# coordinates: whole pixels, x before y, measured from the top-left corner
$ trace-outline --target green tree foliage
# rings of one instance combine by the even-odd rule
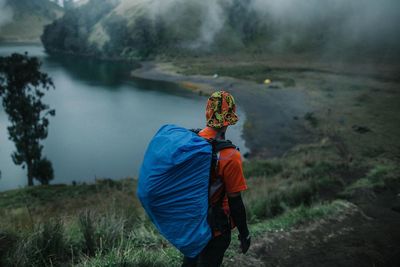
[[[53,178],[53,169],[50,161],[42,157],[42,151],[43,147],[39,142],[46,138],[48,134],[49,116],[55,116],[55,111],[42,102],[42,98],[47,90],[54,87],[53,82],[47,74],[40,71],[41,64],[38,59],[27,55],[13,54],[11,56],[5,57],[0,57],[0,97],[2,97],[2,104],[12,125],[8,127],[9,139],[15,143],[16,150],[12,155],[13,162],[27,169],[28,185],[32,187],[34,178],[45,184]]]
[[[163,46],[166,47],[168,43],[168,39],[165,33],[165,28],[163,23],[161,19],[152,20],[144,16],[140,16],[142,17],[138,17],[133,26],[127,30],[128,34],[127,46],[132,50],[130,51],[135,51],[137,55],[136,56],[140,58],[147,58],[152,55],[158,52]]]
[[[74,0],[63,0],[63,5],[64,9],[69,10],[67,9],[72,9],[74,4],[73,1]]]
[[[140,59],[147,58],[155,54],[168,45],[169,41],[164,24],[161,18],[151,19],[144,15],[138,16],[134,22],[130,25],[126,18],[117,15],[113,15],[103,22],[103,26],[107,33],[111,41],[106,43],[103,49],[103,53],[108,57],[120,57]]]
[[[96,23],[108,13],[117,3],[115,0],[92,0],[88,3],[78,8],[67,8],[63,17],[46,26],[41,37],[42,42],[46,50],[54,52],[58,51],[81,54],[94,55],[98,53],[97,49],[89,44],[87,39],[90,32]]]
[[[227,13],[228,25],[237,33],[244,44],[249,44],[253,41],[258,37],[259,38],[266,33],[268,29],[264,26],[260,18],[257,14],[255,10],[251,8],[251,0],[233,0],[233,4],[226,6]]]

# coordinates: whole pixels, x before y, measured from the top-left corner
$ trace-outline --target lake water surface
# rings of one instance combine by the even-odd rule
[[[171,123],[190,128],[202,128],[205,124],[205,105],[207,98],[186,91],[171,83],[160,82],[129,78],[129,71],[133,68],[127,63],[109,62],[71,56],[48,56],[41,46],[23,45],[1,45],[0,56],[8,55],[14,52],[22,53],[26,51],[32,56],[39,57],[43,63],[42,70],[50,75],[57,89],[48,92],[43,100],[56,110],[56,116],[50,119],[49,136],[43,141],[44,147],[43,154],[52,161],[55,172],[55,178],[51,183],[93,182],[95,178],[107,178],[118,179],[128,177],[137,177],[141,162],[148,143],[156,131],[164,124]],[[8,140],[7,124],[9,124],[7,116],[0,105],[0,168],[2,175],[0,182],[0,191],[21,187],[27,184],[26,171],[12,162],[10,154],[14,151],[14,144]],[[247,151],[241,133],[245,117],[239,106],[238,111],[241,121],[227,131],[227,137],[240,147],[242,152]]]

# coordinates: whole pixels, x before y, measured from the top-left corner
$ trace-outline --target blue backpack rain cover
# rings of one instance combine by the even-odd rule
[[[212,147],[207,140],[184,128],[174,125],[163,125],[151,141],[145,154],[139,177],[137,195],[150,218],[161,234],[187,257],[195,257],[201,252],[211,238],[211,230],[207,222],[209,179],[212,155]]]

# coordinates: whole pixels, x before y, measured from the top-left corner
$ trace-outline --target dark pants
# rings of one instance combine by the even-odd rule
[[[218,236],[211,239],[207,245],[199,255],[195,258],[190,258],[184,257],[182,267],[219,267],[222,263],[225,252],[229,246],[231,241],[231,233],[232,232],[228,231]]]

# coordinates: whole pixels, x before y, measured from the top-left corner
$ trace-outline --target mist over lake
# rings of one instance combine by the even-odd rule
[[[43,62],[42,71],[47,72],[53,80],[56,88],[46,94],[44,101],[56,110],[56,116],[50,119],[49,136],[44,142],[43,154],[52,161],[56,177],[51,183],[93,182],[95,178],[109,178],[116,179],[128,177],[137,177],[144,152],[150,139],[161,125],[169,123],[176,124],[189,128],[200,128],[205,126],[205,105],[207,98],[195,94],[170,83],[130,78],[129,73],[133,68],[131,64],[116,62],[105,62],[99,60],[67,56],[47,56],[41,46],[23,45],[1,45],[0,56],[8,55],[14,52],[28,52],[30,56],[38,56]],[[14,144],[8,140],[7,126],[9,122],[2,108],[0,108],[0,168],[2,175],[0,182],[0,191],[26,186],[26,171],[13,163],[10,155],[15,149]],[[228,130],[227,137],[241,148],[242,153],[247,152],[241,132],[246,117],[238,105],[239,123]]]

